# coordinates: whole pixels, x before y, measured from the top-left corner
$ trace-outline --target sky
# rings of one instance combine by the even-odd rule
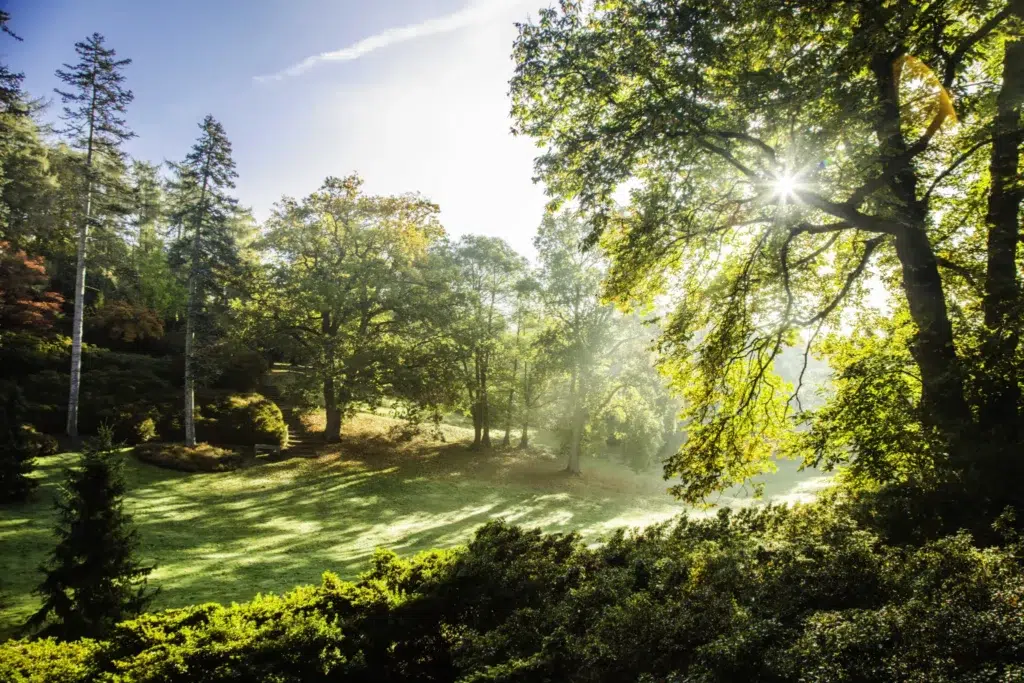
[[[531,140],[510,135],[508,89],[515,21],[523,21],[550,0],[110,0],[0,0],[0,6],[11,14],[10,26],[24,41],[0,41],[0,58],[25,75],[25,90],[54,100],[46,116],[58,116],[54,70],[75,59],[73,43],[99,31],[120,56],[134,60],[124,73],[135,97],[126,118],[138,136],[125,147],[132,156],[156,162],[182,159],[198,133],[197,123],[209,112],[222,122],[233,144],[239,175],[236,194],[262,221],[282,195],[303,196],[315,190],[327,176],[360,172],[370,193],[419,192],[440,205],[442,221],[452,235],[478,233],[506,238],[518,251],[532,256],[532,237],[544,211],[544,188],[533,183],[533,159],[538,151]]]

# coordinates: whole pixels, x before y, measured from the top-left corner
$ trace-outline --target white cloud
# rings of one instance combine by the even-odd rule
[[[391,28],[338,50],[326,52],[311,56],[285,69],[273,74],[255,77],[257,82],[275,81],[302,74],[321,62],[343,62],[355,60],[375,51],[394,45],[429,36],[447,33],[486,22],[510,6],[523,3],[514,0],[486,0],[473,3],[451,14],[427,20],[420,23],[401,27]]]

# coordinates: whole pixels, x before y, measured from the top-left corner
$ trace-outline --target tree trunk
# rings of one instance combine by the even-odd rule
[[[76,444],[78,441],[78,413],[80,390],[82,347],[84,324],[84,295],[86,276],[86,256],[88,232],[91,221],[93,185],[93,148],[97,99],[96,72],[95,67],[92,72],[92,87],[89,116],[85,169],[86,175],[86,198],[83,219],[79,230],[76,259],[76,276],[75,283],[69,397],[66,433]]]
[[[342,413],[335,385],[334,370],[334,364],[333,329],[330,311],[321,311],[321,332],[325,338],[325,370],[323,378],[323,398],[325,410],[325,442],[334,443],[340,442],[342,421]]]
[[[329,443],[340,443],[342,422],[342,411],[337,399],[333,377],[329,376],[325,378],[323,391],[324,395],[325,409],[325,440]]]
[[[581,474],[581,465],[580,467],[582,445],[583,427],[585,421],[583,411],[579,409],[574,413],[572,424],[571,439],[567,471],[575,475]]]
[[[888,186],[900,204],[897,210],[900,227],[896,235],[896,253],[901,265],[903,286],[912,320],[918,328],[910,350],[920,371],[922,383],[922,407],[924,419],[941,433],[955,459],[959,459],[961,449],[970,427],[970,414],[964,394],[963,369],[953,343],[953,333],[935,254],[927,233],[927,206],[917,198],[918,178],[912,164],[903,164],[889,175]],[[903,158],[907,150],[900,123],[898,86],[893,69],[894,55],[885,55],[874,59],[872,69],[879,85],[880,111],[877,129],[886,156],[893,160]]]
[[[479,402],[474,401],[471,407],[471,414],[474,432],[474,439],[471,447],[475,449],[480,448],[482,441],[482,422]]]
[[[201,230],[206,210],[205,198],[209,180],[209,160],[204,162],[203,181],[199,202],[199,208],[194,229],[188,284],[188,297],[186,311],[184,398],[185,445],[193,448],[196,444],[194,390],[194,354],[195,320],[197,309],[197,300],[200,294],[197,281],[201,246]]]
[[[192,448],[196,445],[194,390],[194,375],[193,362],[195,327],[194,328],[196,286],[194,274],[189,277],[189,287],[186,320],[185,344],[184,395],[185,445]]]
[[[565,471],[575,475],[580,475],[580,454],[583,430],[583,411],[580,404],[582,391],[580,374],[574,366],[570,383],[570,439],[568,451],[568,459]]]
[[[524,449],[528,448],[529,442],[528,431],[529,427],[530,409],[532,401],[532,397],[529,379],[529,372],[528,363],[524,361],[524,378],[523,401],[524,405],[523,414],[523,418],[519,448]]]
[[[79,437],[78,428],[78,411],[80,391],[81,367],[84,320],[84,295],[86,276],[86,256],[88,227],[91,220],[91,201],[92,193],[91,170],[87,166],[87,174],[91,174],[87,184],[85,216],[79,231],[77,250],[72,339],[69,398],[66,433],[76,443]]]
[[[480,416],[482,431],[481,445],[489,450],[492,446],[490,435],[490,415],[488,389],[488,374],[489,352],[487,352],[481,360],[480,385],[479,390],[480,394]]]
[[[1021,314],[1021,292],[1016,257],[1020,229],[1019,216],[1022,198],[1022,186],[1018,171],[1022,138],[1021,115],[1024,102],[1024,40],[1007,40],[1004,48],[1003,83],[998,96],[990,164],[991,185],[988,201],[987,269],[983,304],[986,330],[983,351],[985,361],[984,396],[980,417],[982,430],[999,444],[1015,444],[1018,434],[1020,391],[1015,358],[1019,342],[1016,326]],[[1017,14],[1024,15],[1024,0],[1016,0],[1013,6]]]

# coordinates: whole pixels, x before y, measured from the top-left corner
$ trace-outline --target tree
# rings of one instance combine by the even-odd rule
[[[48,288],[50,282],[43,258],[31,258],[22,250],[12,250],[7,242],[0,242],[0,329],[29,329],[39,331],[49,330],[61,310],[64,297]]]
[[[66,484],[56,504],[59,519],[55,530],[59,543],[42,569],[46,576],[37,591],[44,604],[27,622],[26,627],[43,635],[69,640],[86,637],[101,638],[117,623],[142,611],[155,594],[146,587],[146,578],[153,568],[141,565],[134,556],[140,543],[131,518],[123,509],[125,486],[118,454],[113,453],[110,429],[101,429],[97,438],[87,442],[79,469],[68,470]]]
[[[0,385],[0,503],[19,502],[26,500],[35,488],[38,482],[28,476],[34,467],[31,449],[25,437],[23,429],[24,420],[27,410],[21,390],[17,385],[4,381]]]
[[[438,207],[417,195],[373,196],[361,192],[362,179],[357,175],[327,179],[318,191],[299,201],[286,197],[278,204],[268,226],[265,244],[279,265],[259,307],[272,330],[290,343],[291,355],[309,368],[304,378],[318,394],[326,412],[326,440],[339,441],[344,414],[359,405],[375,405],[393,386],[398,374],[410,371],[409,360],[421,357],[422,331],[430,328],[422,321],[435,309],[436,285],[423,277],[431,246],[444,235],[437,221]],[[401,382],[413,381],[406,375]]]
[[[175,277],[170,266],[165,239],[170,228],[168,200],[157,166],[145,162],[135,161],[131,167],[129,184],[131,189],[128,239],[131,243],[131,258],[134,281],[132,296],[143,306],[167,318],[176,319],[183,311],[182,303],[186,300],[186,291]],[[182,227],[180,223],[176,226],[179,240]]]
[[[194,396],[196,375],[196,334],[207,296],[216,292],[238,260],[236,243],[229,229],[230,221],[236,209],[237,201],[228,194],[237,176],[230,143],[222,126],[211,115],[207,115],[199,126],[201,134],[184,161],[174,166],[172,223],[184,229],[178,247],[187,266],[187,287],[184,390],[185,444],[191,447],[196,445]]]
[[[527,397],[525,390],[528,385],[529,369],[529,350],[531,329],[536,323],[536,305],[539,301],[540,286],[536,279],[528,275],[517,281],[514,287],[515,295],[510,317],[515,329],[514,339],[509,340],[509,354],[513,358],[506,382],[508,389],[505,407],[505,432],[502,445],[507,448],[510,446],[512,425],[516,418],[517,402],[527,409],[523,399]],[[520,410],[521,419],[520,423],[523,427],[520,440],[520,448],[528,447],[528,431],[529,417],[523,414],[526,410]]]
[[[491,448],[490,432],[492,415],[490,394],[493,382],[492,374],[492,361],[502,336],[508,325],[507,315],[516,298],[515,287],[525,271],[526,261],[502,239],[468,234],[455,245],[454,258],[459,270],[454,286],[460,297],[462,312],[454,326],[453,334],[462,351],[460,359],[474,430],[473,447]]]
[[[537,161],[538,171],[557,200],[576,199],[592,227],[589,243],[600,243],[612,256],[607,293],[620,304],[670,295],[678,304],[663,328],[666,368],[685,397],[688,441],[666,467],[666,474],[683,476],[675,492],[692,501],[770,468],[772,455],[791,449],[793,394],[772,371],[773,360],[791,343],[803,343],[807,353],[839,348],[830,336],[844,337],[844,323],[869,321],[870,283],[881,282],[909,333],[897,335],[906,343],[884,366],[892,382],[908,382],[919,434],[912,447],[932,462],[917,473],[973,479],[986,467],[971,444],[979,437],[991,442],[1003,473],[986,480],[1005,481],[1018,465],[1020,402],[1015,369],[1019,363],[1020,262],[1016,245],[1020,194],[1015,160],[1021,140],[1021,3],[981,2],[769,2],[759,1],[677,3],[664,0],[615,0],[596,9],[568,0],[520,27],[512,92],[517,131],[537,138],[548,150]],[[826,411],[827,421],[803,414],[813,434],[859,429],[854,458],[877,421]],[[628,208],[615,206],[616,189],[633,181]],[[864,369],[838,364],[837,377]],[[987,171],[980,152],[991,145],[992,157]],[[977,197],[988,197],[988,211],[978,209]],[[855,353],[834,356],[854,363]]]
[[[68,89],[56,91],[64,104],[64,133],[73,147],[84,152],[83,169],[85,189],[84,201],[78,221],[77,251],[67,431],[69,437],[78,438],[78,406],[80,389],[87,241],[89,230],[94,218],[94,196],[103,194],[101,176],[96,171],[96,162],[101,159],[111,162],[119,162],[123,159],[122,143],[135,135],[127,128],[123,115],[133,98],[132,92],[123,87],[124,78],[122,70],[132,63],[130,59],[117,60],[115,51],[104,46],[104,37],[95,32],[84,41],[75,44],[75,49],[81,61],[74,65],[67,64],[55,73]]]
[[[567,378],[562,426],[568,473],[579,474],[587,437],[594,421],[598,420],[616,394],[625,387],[614,367],[619,349],[630,337],[614,307],[601,301],[600,289],[605,270],[604,260],[596,250],[582,250],[581,242],[585,234],[585,224],[571,212],[545,216],[534,241],[538,252],[544,305],[549,322],[539,341],[545,353]]]
[[[24,76],[19,72],[13,72],[4,64],[0,64],[0,116],[22,111],[21,101],[22,97],[21,88]],[[0,10],[0,32],[18,41],[23,40],[8,27],[10,16],[7,12]]]

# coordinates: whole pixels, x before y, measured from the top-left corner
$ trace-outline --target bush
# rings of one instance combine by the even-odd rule
[[[251,446],[257,444],[287,445],[288,431],[282,412],[276,404],[259,394],[230,394],[203,392],[197,398],[201,400],[200,415],[196,422],[197,437],[201,440],[219,444]]]
[[[976,548],[966,535],[951,536],[914,549],[887,545],[831,504],[791,509],[773,508],[721,514],[708,520],[679,520],[634,534],[616,533],[601,547],[589,548],[575,535],[544,534],[496,522],[482,527],[466,549],[426,553],[408,560],[378,550],[367,573],[351,584],[326,573],[323,584],[230,607],[206,605],[145,615],[115,627],[104,642],[65,645],[17,643],[0,646],[0,679],[18,680],[11,671],[31,680],[218,681],[640,681],[1013,681],[1024,672],[1024,573],[1010,550]]]
[[[215,447],[202,442],[192,449],[182,444],[148,443],[134,447],[134,454],[141,461],[161,467],[188,472],[216,472],[236,469],[244,463],[245,456],[237,451]]]
[[[8,382],[0,382],[0,503],[19,502],[28,499],[38,482],[29,476],[34,467],[34,449],[26,437],[23,422],[25,417],[26,407],[20,388],[15,384]]]
[[[270,366],[261,353],[232,345],[226,345],[215,352],[209,362],[213,365],[212,370],[216,377],[212,384],[213,388],[226,389],[242,392],[251,392],[259,388]]]
[[[52,436],[38,432],[32,425],[26,424],[22,424],[22,435],[26,442],[29,451],[33,457],[42,457],[56,454],[59,450],[59,443],[57,439]]]

